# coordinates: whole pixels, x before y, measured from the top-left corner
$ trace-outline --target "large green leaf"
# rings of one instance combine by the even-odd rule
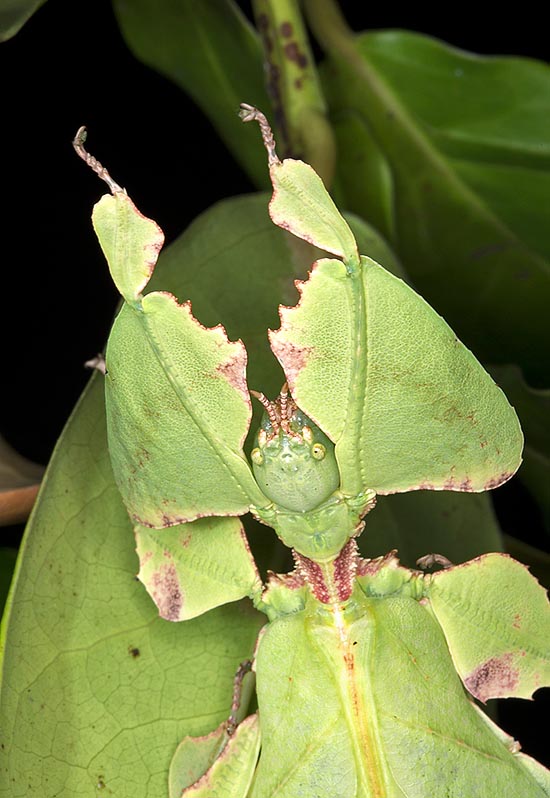
[[[68,798],[109,790],[121,798],[166,795],[169,763],[174,749],[185,734],[204,734],[229,715],[233,673],[240,661],[250,655],[261,618],[246,604],[234,604],[183,624],[172,624],[159,618],[155,607],[135,578],[137,559],[134,553],[131,527],[114,483],[107,454],[101,378],[95,378],[72,416],[54,455],[40,496],[27,530],[2,631],[2,744],[0,755],[6,796],[35,795]]]
[[[339,190],[344,205],[383,226],[420,292],[441,312],[465,342],[488,362],[521,364],[529,378],[543,384],[549,380],[548,357],[550,328],[546,322],[546,309],[550,301],[550,241],[544,203],[550,189],[550,144],[547,121],[550,110],[550,71],[547,65],[523,59],[477,57],[454,49],[432,39],[404,31],[375,32],[353,37],[329,0],[308,4],[310,20],[329,58],[323,81],[340,145]],[[374,165],[380,177],[371,182]]]
[[[7,40],[15,35],[40,6],[46,1],[44,0],[0,0],[0,42]]]
[[[262,148],[253,131],[243,131],[236,113],[240,103],[246,101],[267,109],[269,101],[264,84],[263,59],[259,39],[234,0],[114,0],[114,8],[123,34],[129,46],[140,60],[175,82],[191,96],[211,121],[227,145],[258,186],[267,186]]]

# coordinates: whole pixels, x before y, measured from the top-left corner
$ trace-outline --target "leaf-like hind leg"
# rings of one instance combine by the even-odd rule
[[[258,715],[254,714],[241,721],[241,716],[246,710],[246,703],[242,703],[243,682],[246,675],[252,668],[252,660],[245,660],[239,667],[235,675],[232,704],[229,718],[210,734],[200,737],[185,737],[177,748],[171,763],[169,773],[169,798],[246,798],[255,769],[260,747],[260,731]]]

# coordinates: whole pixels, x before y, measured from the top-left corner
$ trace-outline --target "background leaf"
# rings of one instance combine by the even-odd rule
[[[269,100],[264,86],[262,54],[259,39],[237,5],[231,0],[159,0],[153,3],[148,0],[114,0],[113,6],[127,43],[138,58],[170,79],[186,91],[205,112],[233,154],[258,186],[267,186],[268,180],[263,149],[254,130],[243,130],[237,112],[241,102],[248,102],[262,108],[269,107]]]
[[[0,0],[0,42],[4,41],[14,36],[34,13],[46,0]]]
[[[71,419],[53,459],[23,545],[10,604],[3,626],[2,697],[2,770],[10,795],[35,793],[63,798],[107,789],[122,798],[165,794],[170,757],[184,734],[205,734],[227,716],[231,702],[233,674],[241,660],[250,656],[262,618],[246,604],[234,604],[184,624],[172,624],[159,618],[155,607],[135,578],[137,567],[130,525],[113,480],[106,447],[101,378],[95,378]]]
[[[417,559],[429,553],[440,553],[454,563],[460,563],[487,552],[502,550],[503,544],[500,529],[492,507],[489,493],[470,494],[443,492],[416,491],[387,497],[378,497],[375,510],[367,515],[365,529],[358,541],[362,555],[372,558],[381,557],[391,549],[397,549],[400,562],[407,567],[415,569]]]
[[[531,388],[524,379],[519,368],[514,366],[491,368],[491,373],[510,399],[520,416],[526,441],[523,456],[524,461],[519,471],[518,476],[538,503],[543,514],[547,531],[550,532],[550,390],[539,390]]]
[[[340,139],[340,158],[347,162],[340,175],[341,203],[369,219],[387,219],[388,197],[387,177],[391,173],[393,219],[383,225],[419,291],[447,320],[466,344],[487,362],[518,362],[530,379],[546,385],[550,379],[547,365],[550,334],[544,313],[550,299],[550,241],[541,202],[550,187],[550,146],[546,121],[550,107],[550,70],[545,64],[509,58],[484,58],[455,50],[433,39],[404,31],[375,32],[353,37],[329,16],[322,17],[326,3],[312,6],[311,20],[330,56],[323,74],[329,107]],[[375,164],[383,158],[389,166],[376,201],[370,184],[363,201],[359,195],[370,174],[366,161],[376,148]],[[359,148],[344,149],[349,137],[346,125],[364,125],[373,141],[362,157]]]

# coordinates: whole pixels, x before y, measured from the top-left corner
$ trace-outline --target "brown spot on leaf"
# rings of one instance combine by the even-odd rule
[[[500,486],[513,476],[513,472],[506,471],[498,476],[490,479],[485,483],[484,488],[486,490],[490,490]]]
[[[175,621],[179,620],[179,618],[183,603],[183,598],[175,566],[171,563],[162,566],[151,575],[151,594],[159,610],[159,615],[166,620]]]
[[[280,24],[280,32],[283,38],[290,38],[293,33],[293,27],[290,21],[286,21]]]
[[[140,652],[139,648],[130,646],[128,649],[128,653],[134,658],[138,658],[140,656]]]
[[[443,489],[448,490],[466,492],[470,492],[473,490],[472,483],[470,478],[465,478],[459,482],[454,476],[453,475],[443,483]]]
[[[287,59],[296,63],[300,68],[305,69],[308,64],[308,59],[306,55],[302,52],[300,50],[297,42],[290,42],[284,46],[284,53]]]
[[[311,351],[311,347],[300,347],[288,341],[276,339],[270,332],[270,341],[272,350],[281,363],[283,367],[291,392],[293,392],[295,387],[296,381],[301,372],[305,367]],[[281,332],[285,328],[282,325]]]
[[[514,655],[509,652],[498,657],[494,657],[481,664],[470,675],[464,679],[464,683],[469,692],[484,703],[490,698],[505,697],[512,695],[519,682],[519,670],[513,667]]]
[[[514,614],[513,628],[520,629],[522,624],[521,622],[522,620],[522,616],[518,613]]]
[[[238,354],[217,366],[217,371],[222,374],[229,384],[242,394],[248,404],[250,401],[246,379],[246,357],[244,353],[244,348]]]

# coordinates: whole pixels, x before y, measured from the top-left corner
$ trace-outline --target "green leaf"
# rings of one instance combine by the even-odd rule
[[[206,518],[158,531],[139,526],[135,529],[140,568],[138,575],[158,607],[160,617],[173,621],[180,621],[195,617],[215,607],[261,592],[261,582],[247,543],[244,531],[239,520],[234,518]]]
[[[412,289],[371,260],[363,257],[360,276],[350,275],[342,262],[327,259],[316,263],[307,282],[301,286],[301,299],[298,307],[281,309],[281,329],[271,334],[271,345],[285,370],[291,391],[300,408],[336,442],[336,452],[342,477],[341,490],[353,494],[367,487],[384,494],[419,489],[478,491],[498,486],[512,475],[520,463],[522,437],[516,415],[494,382],[441,318]]]
[[[493,510],[490,495],[486,493],[470,494],[465,493],[430,491],[417,491],[378,498],[375,510],[366,517],[366,528],[358,540],[362,555],[373,559],[382,556],[391,549],[397,549],[402,564],[413,569],[417,567],[416,562],[420,557],[434,552],[444,556],[453,563],[463,562],[485,553],[503,550],[503,541],[499,526]]]
[[[350,264],[357,263],[358,257],[357,245],[349,227],[339,212],[327,191],[321,179],[309,165],[301,161],[289,159],[270,165],[270,174],[273,186],[273,194],[269,207],[270,216],[275,224],[323,250],[340,257]]]
[[[156,224],[144,218],[122,193],[101,201],[94,211],[94,225],[109,261],[112,275],[127,301],[115,321],[106,352],[106,398],[109,445],[116,480],[129,511],[135,521],[146,526],[163,527],[209,515],[235,515],[245,513],[251,503],[265,504],[242,451],[251,416],[251,406],[245,378],[246,353],[242,342],[230,343],[221,325],[211,329],[203,328],[192,315],[190,304],[179,305],[173,296],[164,292],[152,292],[139,300],[144,281],[144,267],[151,272],[150,252],[158,250],[160,238]],[[106,246],[105,241],[117,244]]]
[[[113,479],[107,452],[101,378],[96,377],[77,407],[57,447],[25,537],[2,630],[3,653],[1,707],[3,738],[0,759],[7,797],[31,794],[64,798],[110,791],[119,798],[140,798],[165,794],[171,754],[185,735],[203,735],[229,715],[233,675],[238,664],[251,653],[262,617],[243,603],[220,609],[185,624],[172,624],[159,618],[155,607],[135,577],[138,562],[133,551],[132,530]]]
[[[12,578],[16,563],[17,555],[17,550],[12,548],[4,547],[0,547],[0,616],[3,611],[4,606],[7,598]]]
[[[109,266],[112,278],[117,288],[128,304],[135,305],[140,297],[152,274],[164,241],[164,234],[155,222],[143,216],[135,206],[130,198],[123,192],[117,192],[113,195],[105,194],[94,208],[92,219],[94,228]]]
[[[264,798],[276,794],[282,798],[293,798],[297,795],[373,795],[395,798],[440,796],[448,786],[451,773],[454,795],[483,796],[503,794],[512,798],[545,798],[546,792],[537,782],[544,777],[533,774],[511,740],[489,723],[467,697],[450,658],[445,637],[429,609],[406,594],[371,599],[357,591],[353,605],[334,624],[334,614],[309,603],[303,612],[293,612],[272,622],[261,637],[256,663],[258,696],[264,743],[250,798]]]
[[[258,36],[233,0],[132,0],[131,4],[123,0],[114,0],[113,6],[124,38],[136,57],[174,82],[190,95],[210,120],[230,150],[258,186],[267,186],[262,146],[253,131],[243,130],[237,114],[239,104],[244,100],[264,108],[269,107],[269,99],[264,85],[263,56]]]
[[[531,698],[534,691],[550,682],[550,612],[546,592],[529,573],[526,567],[503,554],[487,554],[475,560],[431,575],[427,592],[431,606],[446,636],[456,669],[470,692],[481,701],[499,697],[514,697]]]
[[[231,736],[227,735],[226,724],[222,724],[216,731],[206,737],[196,738],[186,738],[178,747],[171,766],[170,777],[170,798],[190,797],[199,798],[246,798],[254,772],[260,745],[260,727],[258,715],[251,715],[242,722]]]
[[[0,0],[0,42],[5,41],[15,36],[27,21],[46,0]]]
[[[330,58],[322,78],[333,119],[343,166],[337,166],[341,199],[347,207],[372,221],[387,219],[389,195],[393,217],[383,226],[417,287],[483,360],[496,363],[518,362],[530,380],[547,385],[550,376],[547,354],[550,344],[550,331],[545,315],[550,299],[550,241],[544,203],[550,189],[550,148],[547,121],[550,110],[549,66],[519,58],[481,57],[459,51],[430,38],[404,31],[384,31],[352,36],[332,2],[308,3],[310,22]],[[359,125],[366,125],[374,146],[344,148]],[[378,183],[378,201],[373,195],[373,185],[365,183],[371,176],[373,150],[376,165],[385,159],[385,179]]]
[[[542,511],[547,530],[550,531],[550,390],[538,390],[530,387],[525,381],[519,368],[512,366],[505,367],[491,367],[491,373],[510,399],[519,414],[525,436],[524,461],[518,473],[519,479],[523,482],[539,505]]]
[[[150,287],[171,291],[182,301],[190,297],[193,303],[193,312],[203,325],[212,326],[222,322],[231,340],[242,339],[248,354],[247,374],[250,387],[263,391],[267,396],[276,396],[284,380],[284,376],[269,346],[266,329],[278,326],[278,303],[293,304],[298,296],[294,287],[294,278],[304,278],[314,257],[312,248],[305,245],[302,251],[298,246],[301,242],[274,226],[267,212],[269,194],[256,194],[224,200],[200,215],[176,241],[162,253],[158,269],[153,276]],[[388,245],[373,228],[354,215],[347,215],[346,219],[363,251],[367,251],[388,269],[401,276],[402,268]],[[257,259],[261,251],[261,264]]]

